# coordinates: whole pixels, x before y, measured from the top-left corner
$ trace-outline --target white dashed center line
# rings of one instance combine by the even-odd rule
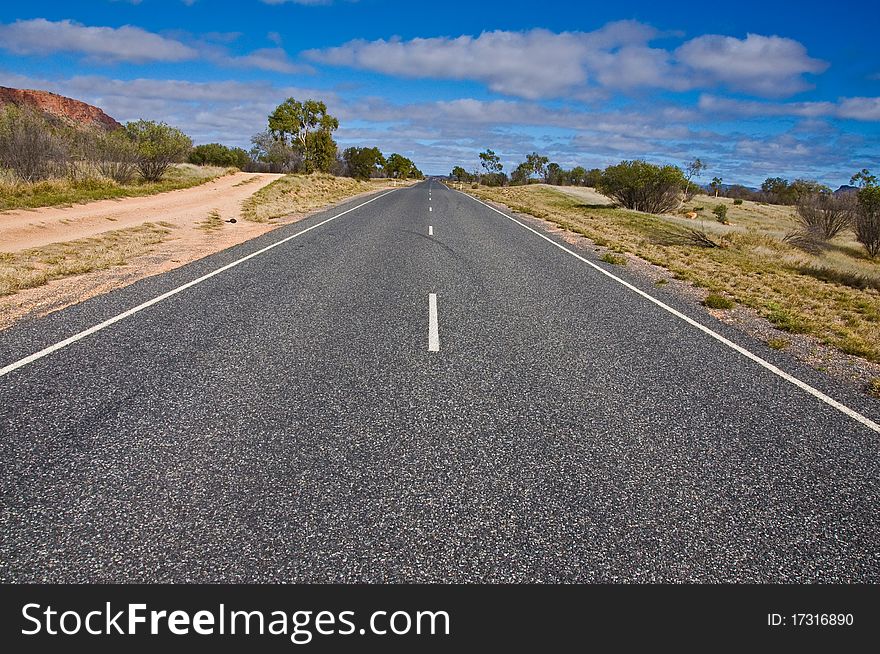
[[[433,227],[429,225],[428,228],[428,234],[429,236],[433,236]]]
[[[432,293],[429,296],[429,319],[428,342],[428,351],[434,352],[438,352],[440,348],[439,337],[437,299],[436,294]]]

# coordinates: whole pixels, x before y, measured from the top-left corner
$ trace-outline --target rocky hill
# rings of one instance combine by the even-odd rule
[[[81,101],[45,91],[18,89],[0,86],[0,107],[10,104],[23,107],[28,107],[75,127],[94,128],[110,131],[119,128],[121,124],[97,107],[88,104]]]

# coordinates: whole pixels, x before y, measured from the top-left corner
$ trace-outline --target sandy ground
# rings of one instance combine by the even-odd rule
[[[277,175],[238,173],[195,188],[165,193],[160,196],[96,202],[64,209],[42,209],[35,211],[0,214],[0,222],[14,215],[20,225],[18,238],[29,247],[54,241],[75,239],[114,229],[150,222],[165,221],[173,225],[168,240],[152,247],[150,252],[132,259],[125,265],[52,281],[45,285],[25,290],[0,298],[0,329],[5,329],[21,319],[42,316],[87,299],[128,285],[140,279],[162,273],[263,234],[282,225],[298,221],[313,212],[291,214],[268,223],[256,223],[240,219],[241,203],[249,196],[275,179]],[[29,232],[28,222],[20,217],[22,213],[34,222],[38,213],[46,224],[46,237],[38,230],[33,241],[25,241],[24,234]],[[199,225],[214,210],[218,210],[224,221],[234,217],[237,223],[223,222],[218,230],[200,230]],[[81,217],[72,225],[61,221],[73,215]],[[253,176],[258,180],[241,186],[234,185]],[[4,237],[0,239],[0,250],[10,251]],[[119,216],[118,221],[107,221],[106,215]],[[367,195],[381,189],[377,187],[359,195]],[[56,235],[54,239],[46,239],[49,233]]]
[[[166,221],[178,227],[190,226],[206,219],[210,211],[217,210],[223,219],[239,216],[242,202],[255,192],[281,176],[276,174],[242,173],[224,176],[195,187],[143,197],[105,200],[66,207],[50,207],[31,210],[19,210],[0,213],[0,251],[12,252],[53,243],[89,237],[111,230],[135,226],[150,221]]]
[[[564,193],[582,200],[587,204],[598,205],[610,205],[614,203],[611,199],[601,194],[594,189],[589,187],[553,186],[541,185]]]

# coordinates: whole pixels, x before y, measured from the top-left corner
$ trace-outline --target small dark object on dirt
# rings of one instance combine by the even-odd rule
[[[232,218],[227,220],[224,222],[231,223],[235,223],[238,221],[234,218]]]

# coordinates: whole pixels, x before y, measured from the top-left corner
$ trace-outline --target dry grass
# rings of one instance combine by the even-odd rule
[[[737,206],[727,198],[698,197],[685,208],[703,207],[703,228],[719,247],[699,247],[690,239],[688,231],[701,223],[683,216],[655,216],[614,208],[597,207],[554,189],[522,187],[482,188],[471,192],[482,198],[503,203],[516,211],[531,214],[583,235],[604,246],[631,253],[671,271],[678,278],[752,308],[782,331],[811,334],[844,352],[880,362],[880,262],[865,258],[848,233],[834,240],[827,251],[811,255],[781,240],[795,225],[791,208],[745,202]],[[723,225],[710,218],[713,205],[726,202],[731,225]]]
[[[218,210],[215,209],[209,212],[208,217],[204,220],[199,222],[196,228],[209,233],[221,229],[223,226],[223,220]]]
[[[345,199],[351,196],[379,188],[384,183],[380,180],[366,182],[348,178],[322,174],[311,175],[288,175],[279,179],[258,191],[245,202],[242,209],[242,218],[256,222],[264,222],[287,215],[308,212]]]
[[[69,205],[99,200],[129,197],[138,197],[196,186],[238,170],[219,167],[207,166],[202,167],[189,164],[180,164],[169,168],[163,180],[159,182],[147,182],[137,179],[130,184],[121,185],[112,180],[97,176],[79,180],[57,179],[28,184],[14,181],[8,176],[0,176],[0,211],[7,210]]]
[[[20,290],[43,285],[54,279],[91,272],[125,264],[129,259],[149,251],[153,245],[162,242],[171,231],[168,223],[145,223],[136,227],[106,232],[96,237],[58,243],[13,253],[0,253],[0,296],[14,293]]]

